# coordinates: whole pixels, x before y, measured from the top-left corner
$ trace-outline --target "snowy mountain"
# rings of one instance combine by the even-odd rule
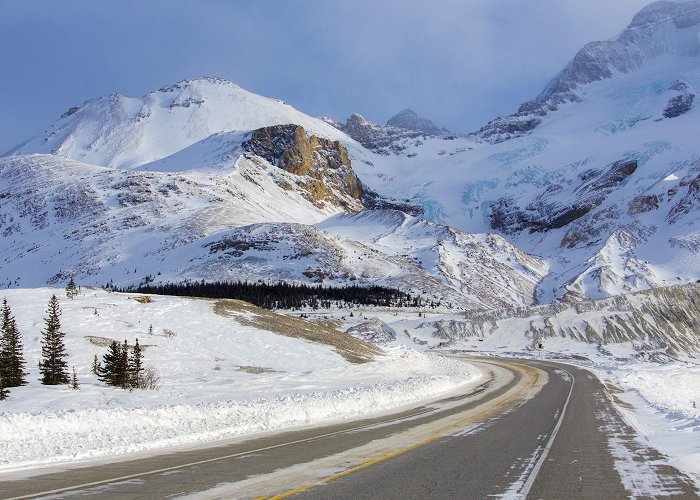
[[[412,110],[408,108],[398,113],[387,121],[387,126],[416,131],[429,135],[440,135],[449,134],[448,130],[438,128],[431,120],[419,116]]]
[[[418,117],[412,110],[406,109],[389,120],[386,125],[382,125],[371,123],[359,114],[352,114],[344,124],[324,117],[325,122],[340,130],[372,152],[383,156],[396,155],[401,155],[410,147],[420,147],[426,139],[432,139],[436,137],[440,137],[445,140],[454,140],[455,136],[447,135],[448,131],[444,129],[439,129],[429,120]]]
[[[502,307],[600,297],[700,279],[700,237],[697,220],[700,155],[694,131],[699,118],[694,99],[700,84],[700,2],[657,2],[642,10],[616,40],[586,45],[534,101],[523,104],[518,114],[495,120],[468,138],[418,131],[426,123],[412,112],[401,113],[387,125],[376,125],[355,114],[343,124],[307,116],[280,101],[254,95],[225,80],[209,78],[184,81],[135,99],[117,95],[94,99],[69,110],[42,135],[28,140],[0,160],[0,227],[4,260],[0,268],[0,281],[5,287],[60,282],[70,275],[92,282],[138,283],[146,278],[160,280],[225,278],[374,283],[405,287],[467,309]]]
[[[127,169],[131,169],[169,156],[211,136],[224,132],[245,132],[267,126],[293,123],[301,126],[311,133],[333,140],[348,140],[345,136],[323,121],[309,117],[281,101],[256,95],[225,79],[208,77],[192,80],[187,80],[165,87],[139,98],[133,98],[116,94],[93,99],[70,109],[41,135],[31,139],[9,152],[6,156],[33,153],[53,154],[96,165]]]
[[[591,42],[581,49],[563,70],[552,80],[535,100],[524,103],[515,114],[492,121],[476,133],[479,138],[491,142],[499,142],[528,133],[542,123],[543,117],[565,103],[578,101],[583,98],[578,90],[591,83],[636,71],[648,64],[654,64],[659,57],[694,57],[700,53],[700,41],[697,36],[700,23],[700,2],[692,0],[682,2],[660,1],[651,4],[639,12],[616,40]]]
[[[549,272],[537,287],[537,301],[574,300],[629,292],[651,287],[695,281],[700,278],[698,249],[697,198],[700,153],[694,133],[699,119],[694,101],[700,82],[700,57],[698,47],[700,2],[657,2],[641,11],[617,41],[588,44],[547,87],[537,100],[523,104],[518,114],[495,120],[469,139],[457,138],[451,142],[428,138],[403,150],[399,157],[386,157],[380,174],[363,164],[357,166],[358,175],[374,190],[421,203],[426,218],[470,232],[498,231],[518,248],[548,261]]]

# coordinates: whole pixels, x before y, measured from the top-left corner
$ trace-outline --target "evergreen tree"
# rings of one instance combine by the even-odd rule
[[[80,388],[78,383],[77,374],[75,367],[74,365],[72,369],[71,388],[74,390],[79,390]]]
[[[21,339],[16,323],[6,299],[4,298],[0,312],[0,375],[3,379],[3,383],[5,387],[15,387],[27,384],[26,377],[27,373],[23,371],[26,365],[23,355],[23,351]]]
[[[7,390],[4,384],[3,379],[1,374],[0,377],[0,401],[7,399],[9,395],[9,390]]]
[[[71,277],[68,282],[66,286],[66,294],[68,298],[73,299],[78,293],[78,289],[73,279],[73,277]]]
[[[103,357],[102,366],[98,366],[98,378],[102,381],[109,385],[122,387],[126,387],[128,383],[128,375],[127,371],[128,365],[127,353],[128,345],[125,339],[123,346],[115,341],[111,342],[108,352]]]
[[[45,320],[46,326],[42,333],[42,360],[39,364],[39,368],[42,376],[41,381],[43,385],[52,385],[67,384],[69,381],[69,375],[67,369],[67,363],[64,359],[66,355],[65,347],[63,340],[65,333],[61,332],[59,319],[61,312],[58,300],[54,294],[50,299],[47,312],[48,316]]]
[[[92,365],[91,370],[94,375],[98,375],[101,366],[97,355],[94,355],[94,357]]]
[[[130,386],[137,388],[141,387],[141,374],[143,370],[142,361],[143,363],[143,351],[137,339],[136,338],[135,344],[132,350],[128,365],[130,382]]]
[[[121,356],[119,368],[120,380],[120,386],[124,389],[130,386],[129,359],[129,354],[128,356],[129,349],[127,340],[124,340],[121,350]]]

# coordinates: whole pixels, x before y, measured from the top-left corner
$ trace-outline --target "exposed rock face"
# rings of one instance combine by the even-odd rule
[[[363,208],[360,201],[363,191],[362,184],[352,169],[346,148],[342,143],[318,137],[314,135],[308,136],[304,128],[298,125],[278,125],[259,129],[252,132],[250,139],[242,144],[244,151],[260,157],[272,164],[288,172],[307,179],[300,180],[300,185],[306,190],[309,200],[319,204],[329,203],[353,210],[359,210]]]
[[[420,132],[429,135],[443,135],[450,132],[443,129],[438,128],[431,120],[420,117],[411,109],[405,109],[388,120],[386,125],[393,127]]]
[[[629,42],[613,41],[605,41],[601,42],[591,42],[581,49],[562,71],[552,80],[538,97],[537,101],[545,101],[554,95],[568,93],[577,88],[578,86],[613,77],[613,71],[627,73],[635,70],[642,66],[644,59],[642,51],[635,45]]]
[[[453,140],[454,136],[445,135],[449,131],[438,129],[429,121],[416,116],[418,121],[411,123],[410,116],[403,116],[407,120],[399,119],[403,126],[385,125],[379,125],[371,123],[359,114],[352,114],[344,125],[329,119],[323,119],[328,123],[341,130],[368,149],[385,156],[393,154],[398,155],[402,154],[409,146],[422,144],[421,139],[427,136],[440,136],[446,140]],[[410,126],[432,130],[431,132],[413,129]],[[413,111],[405,110],[414,115]],[[404,111],[391,120],[400,116]]]
[[[695,96],[695,95],[690,86],[686,82],[679,80],[670,85],[668,89],[670,91],[678,93],[668,101],[668,104],[663,113],[664,118],[674,118],[684,114],[692,108]]]
[[[402,201],[384,197],[363,185],[363,192],[362,201],[365,207],[370,210],[396,210],[417,217],[423,216],[423,207],[419,205],[410,203],[408,200]]]
[[[377,153],[384,155],[399,154],[405,150],[407,145],[400,142],[419,138],[422,134],[419,132],[388,126],[382,126],[371,123],[359,114],[353,114],[347,120],[345,124],[340,126],[340,129],[365,147]]]
[[[630,203],[628,209],[628,215],[636,215],[654,210],[658,210],[660,201],[657,195],[651,194],[653,195],[639,195],[634,198]]]
[[[576,180],[570,179],[551,185],[522,210],[513,199],[503,198],[491,206],[491,226],[504,232],[511,233],[527,230],[531,232],[542,232],[563,227],[586,215],[602,203],[609,194],[637,169],[637,160],[625,159],[611,164],[604,171],[592,169],[580,174]]]
[[[672,224],[677,222],[685,216],[700,207],[700,174],[686,178],[685,178],[679,183],[679,187],[687,187],[687,191],[683,196],[680,201],[673,206],[669,212],[667,219],[668,222]]]

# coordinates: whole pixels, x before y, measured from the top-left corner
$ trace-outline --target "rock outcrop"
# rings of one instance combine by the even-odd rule
[[[407,130],[411,130],[429,135],[444,135],[450,131],[438,128],[431,120],[418,116],[413,110],[406,108],[388,120],[386,125]]]
[[[676,93],[677,94],[670,98],[666,107],[663,112],[663,116],[666,118],[674,118],[683,115],[692,109],[695,96],[695,94],[687,82],[679,80],[669,86],[668,91]]]
[[[279,125],[257,129],[252,132],[250,138],[241,145],[247,153],[261,157],[270,163],[290,173],[303,178],[297,183],[306,193],[306,198],[316,204],[328,203],[355,211],[363,209],[361,201],[363,190],[362,184],[353,170],[346,148],[342,143],[313,135],[308,136],[304,128],[298,125]]]
[[[506,233],[512,233],[528,230],[532,232],[543,232],[564,227],[586,215],[601,204],[609,194],[636,171],[638,163],[633,159],[625,159],[613,163],[603,170],[591,169],[581,173],[574,179],[566,179],[556,184],[552,184],[522,210],[515,201],[508,198],[502,198],[492,205],[490,215],[491,226]],[[572,246],[571,241],[566,246]]]

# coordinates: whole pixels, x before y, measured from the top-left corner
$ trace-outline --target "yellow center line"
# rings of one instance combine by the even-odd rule
[[[357,466],[335,474],[324,478],[318,481],[314,482],[275,496],[260,496],[254,500],[280,500],[310,489],[314,487],[343,477],[381,462],[405,453],[436,440],[440,436],[434,436],[405,448],[376,456]]]

